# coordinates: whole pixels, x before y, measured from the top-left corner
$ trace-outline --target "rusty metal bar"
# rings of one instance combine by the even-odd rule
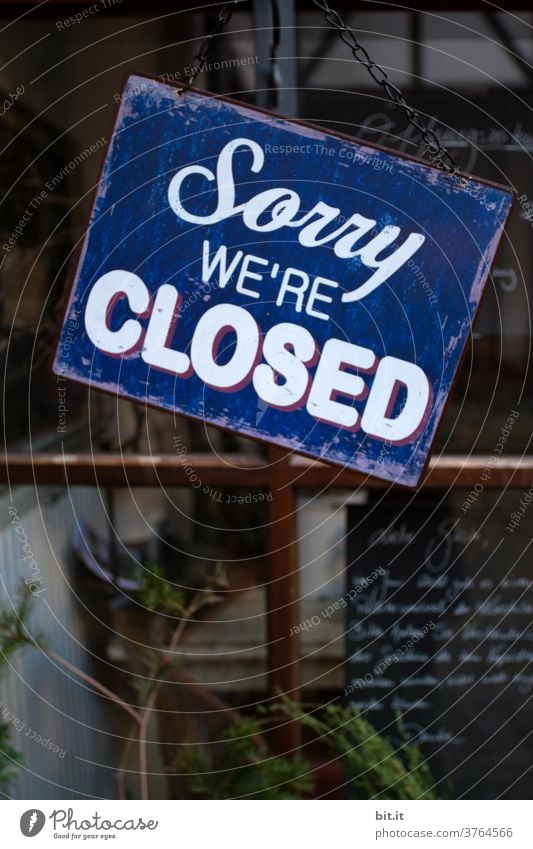
[[[170,454],[135,455],[108,453],[85,454],[37,453],[7,453],[0,465],[0,484],[72,485],[127,486],[189,486],[189,476],[186,469],[192,466],[203,482],[214,486],[237,487],[247,486],[268,487],[272,480],[264,457],[258,456],[195,454],[180,457]],[[345,469],[302,457],[293,457],[289,463],[291,486],[298,488],[342,487],[347,488],[385,488],[390,484]],[[479,482],[479,477],[490,461],[490,456],[445,455],[432,460],[420,486],[430,488],[470,488]],[[520,487],[533,485],[533,456],[510,455],[493,466],[490,476],[484,481],[484,488]]]
[[[292,484],[292,472],[289,459],[283,449],[269,448],[271,501],[269,505],[269,519],[268,532],[270,565],[267,600],[268,606],[268,667],[270,696],[275,697],[281,693],[298,702],[300,687],[299,650],[299,637],[290,630],[299,623],[299,591],[297,549],[298,541],[296,491]],[[298,723],[288,722],[286,717],[282,715],[275,718],[275,725],[271,732],[273,749],[279,753],[294,753],[301,745],[301,728]]]

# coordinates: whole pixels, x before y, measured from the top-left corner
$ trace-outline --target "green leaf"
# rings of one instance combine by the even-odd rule
[[[215,745],[184,747],[176,762],[176,772],[183,777],[190,797],[205,799],[233,799],[243,797],[251,799],[278,800],[296,800],[311,794],[315,785],[310,763],[300,757],[292,759],[269,753],[261,733],[261,722],[252,717],[241,717],[228,726],[218,738]]]

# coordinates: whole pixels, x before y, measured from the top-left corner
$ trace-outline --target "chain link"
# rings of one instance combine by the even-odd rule
[[[341,41],[348,46],[357,62],[363,65],[376,83],[383,88],[389,100],[403,109],[408,121],[419,133],[426,145],[425,153],[429,155],[431,161],[447,174],[456,174],[458,167],[452,155],[440,142],[434,131],[428,127],[420,114],[407,103],[400,89],[390,81],[385,70],[371,58],[367,50],[358,40],[354,32],[345,23],[337,11],[325,0],[312,0],[313,4],[323,12],[325,20],[330,26],[338,31]],[[187,82],[192,83],[201,71],[212,48],[214,39],[230,21],[237,7],[248,0],[233,0],[224,5],[218,14],[216,23],[213,29],[202,41],[198,53],[193,57],[192,71]]]
[[[356,60],[366,68],[373,80],[385,90],[388,99],[404,110],[408,121],[418,131],[426,145],[426,152],[430,157],[432,162],[448,174],[454,174],[458,171],[458,167],[452,155],[440,142],[434,131],[427,126],[422,117],[416,110],[409,106],[399,88],[390,81],[385,70],[372,59],[366,49],[358,40],[354,32],[345,23],[336,10],[332,8],[326,0],[312,0],[313,4],[323,12],[326,22],[332,27],[338,31],[340,39],[348,46]]]
[[[187,81],[190,86],[202,70],[212,49],[214,38],[221,32],[231,19],[237,7],[248,0],[233,0],[224,5],[218,14],[216,24],[209,34],[202,40],[198,53],[193,57],[192,64],[191,73]]]

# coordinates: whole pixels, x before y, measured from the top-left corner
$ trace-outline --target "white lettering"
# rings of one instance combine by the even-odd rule
[[[202,282],[208,283],[218,265],[218,284],[219,288],[224,288],[230,280],[243,256],[243,251],[237,251],[228,268],[227,265],[227,249],[225,245],[221,245],[218,249],[211,263],[209,261],[209,252],[210,244],[208,240],[204,240],[202,248]]]
[[[126,355],[136,349],[142,337],[142,325],[134,319],[127,319],[119,329],[111,330],[110,323],[113,310],[120,299],[126,298],[130,309],[139,316],[147,310],[150,303],[150,294],[142,279],[133,273],[122,270],[114,270],[103,275],[94,285],[89,295],[85,312],[85,327],[90,340],[99,349],[111,355]]]
[[[410,233],[401,245],[395,247],[386,257],[378,258],[382,252],[395,243],[401,232],[399,226],[387,225],[364,245],[357,244],[376,227],[376,221],[356,213],[348,217],[342,215],[343,225],[324,235],[324,229],[340,217],[341,210],[318,200],[313,208],[298,219],[301,203],[298,192],[282,187],[262,191],[243,204],[236,205],[236,194],[233,170],[233,156],[243,148],[252,152],[251,171],[259,174],[264,164],[264,151],[256,141],[242,137],[228,142],[220,151],[215,173],[202,165],[192,165],[181,168],[169,183],[168,198],[171,208],[181,220],[194,224],[207,225],[214,224],[240,213],[247,228],[256,232],[272,232],[283,227],[300,228],[298,240],[305,247],[314,247],[334,242],[333,251],[340,259],[359,258],[364,266],[376,270],[371,277],[353,290],[342,295],[343,302],[359,300],[368,295],[388,279],[413,256],[425,241],[425,236],[419,233]],[[213,213],[196,214],[186,209],[182,197],[185,182],[190,177],[199,177],[216,184],[217,204]],[[202,191],[200,185],[196,185],[194,193],[188,198],[205,207],[208,192]],[[204,257],[204,273],[207,268]]]
[[[314,309],[314,304],[316,300],[326,303],[332,303],[333,299],[331,296],[319,292],[320,286],[328,286],[331,288],[337,288],[339,284],[335,281],[319,276],[313,282],[306,306],[305,312],[311,316],[325,320],[329,320],[329,316],[325,313]]]
[[[235,188],[232,170],[232,162],[234,153],[241,147],[247,147],[252,151],[253,157],[251,169],[254,173],[258,173],[264,165],[264,154],[262,148],[254,141],[244,138],[237,138],[227,143],[220,153],[217,164],[216,175],[206,167],[198,165],[187,166],[179,171],[170,182],[168,190],[168,198],[170,206],[178,217],[189,223],[206,225],[216,223],[242,211],[245,206],[235,207]],[[183,205],[181,198],[182,185],[186,179],[193,175],[201,176],[211,182],[216,180],[218,195],[217,207],[213,213],[206,215],[195,215],[187,211]],[[205,192],[201,192],[193,197],[202,197]]]
[[[397,443],[413,441],[422,425],[431,400],[431,387],[425,373],[418,365],[386,355],[379,364],[371,391],[366,404],[361,423],[362,428],[371,436]],[[407,393],[401,412],[394,418],[390,417],[402,385]]]
[[[243,295],[255,298],[259,298],[261,296],[255,291],[244,287],[244,282],[247,278],[252,280],[261,281],[263,276],[259,273],[248,270],[250,263],[255,263],[264,266],[269,266],[269,261],[263,258],[248,254],[242,262],[240,274],[236,284],[236,291]]]
[[[368,390],[361,376],[343,370],[343,365],[370,371],[374,366],[376,358],[371,350],[337,339],[329,339],[324,346],[307,404],[307,411],[322,421],[348,429],[358,428],[359,414],[355,408],[334,400],[333,395],[339,393],[354,399],[362,399]]]
[[[131,356],[137,349],[143,361],[154,368],[186,379],[195,373],[206,386],[223,392],[236,392],[251,381],[259,399],[275,408],[289,412],[306,404],[307,413],[315,419],[338,428],[356,430],[360,427],[372,438],[384,440],[391,444],[401,444],[415,440],[426,422],[431,403],[431,386],[425,373],[415,364],[390,356],[379,360],[371,350],[337,338],[327,339],[320,354],[311,332],[295,323],[283,322],[270,327],[264,338],[253,316],[245,308],[231,304],[217,304],[206,311],[199,320],[190,341],[190,357],[172,347],[179,325],[181,296],[170,283],[159,286],[152,306],[147,287],[137,275],[120,269],[103,275],[94,285],[88,297],[85,320],[88,336],[97,349],[111,356]],[[123,298],[136,318],[113,322],[113,310]],[[320,356],[313,378],[310,369]],[[324,286],[335,282],[317,278]],[[139,319],[148,319],[146,330]],[[112,330],[112,322],[121,325]],[[180,345],[189,345],[187,338]]]
[[[285,410],[296,409],[301,405],[307,393],[311,378],[304,364],[311,364],[317,353],[315,341],[311,333],[304,328],[290,323],[280,323],[269,330],[264,338],[263,355],[268,364],[261,364],[256,367],[253,378],[253,385],[259,397],[271,406]],[[279,383],[278,375],[285,379]]]
[[[141,356],[145,362],[167,372],[174,373],[184,376],[190,371],[190,361],[188,355],[169,348],[179,314],[180,297],[175,287],[164,283],[158,290],[152,311],[152,316],[148,326]]]
[[[290,267],[285,270],[276,301],[276,306],[282,306],[286,292],[291,292],[296,295],[296,301],[295,308],[296,312],[301,312],[303,307],[304,294],[309,286],[310,280],[309,275],[304,271]],[[299,284],[293,284],[290,282],[292,277],[299,278]]]
[[[221,304],[211,308],[199,319],[191,344],[191,361],[195,371],[202,381],[212,388],[228,391],[235,391],[248,383],[257,360],[259,344],[259,329],[254,319],[244,308],[229,304]],[[229,332],[235,332],[237,341],[232,356],[227,363],[219,364],[216,360],[222,341]]]

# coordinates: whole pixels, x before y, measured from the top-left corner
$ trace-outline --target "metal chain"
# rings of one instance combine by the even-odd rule
[[[426,152],[433,163],[447,174],[456,174],[458,167],[452,155],[440,142],[434,131],[428,127],[419,112],[408,105],[400,89],[390,81],[385,70],[371,58],[365,47],[359,42],[354,32],[345,23],[336,10],[332,8],[326,0],[312,0],[313,4],[323,12],[325,19],[330,26],[338,31],[340,39],[349,47],[356,61],[364,66],[374,81],[384,89],[389,100],[402,108],[406,115],[409,123],[419,132],[426,145]],[[214,39],[230,21],[237,6],[247,0],[233,0],[224,5],[218,14],[217,21],[214,28],[202,41],[198,52],[193,59],[192,73],[187,80],[190,85],[201,71],[212,48]]]
[[[193,57],[192,64],[192,71],[187,81],[190,86],[202,70],[206,62],[206,60],[212,49],[214,38],[221,32],[231,19],[237,6],[248,0],[233,0],[224,5],[218,14],[216,24],[210,33],[202,40],[198,53]]]
[[[389,100],[401,107],[404,111],[410,124],[416,128],[427,146],[425,152],[429,154],[431,161],[448,174],[454,174],[458,171],[458,167],[452,155],[440,142],[434,131],[427,126],[422,117],[416,110],[409,106],[399,88],[390,81],[386,72],[382,67],[372,60],[366,49],[358,40],[355,34],[344,22],[337,11],[331,7],[326,0],[312,0],[313,4],[322,11],[326,20],[334,29],[338,30],[340,39],[349,47],[355,59],[366,68],[373,80],[384,89]]]

